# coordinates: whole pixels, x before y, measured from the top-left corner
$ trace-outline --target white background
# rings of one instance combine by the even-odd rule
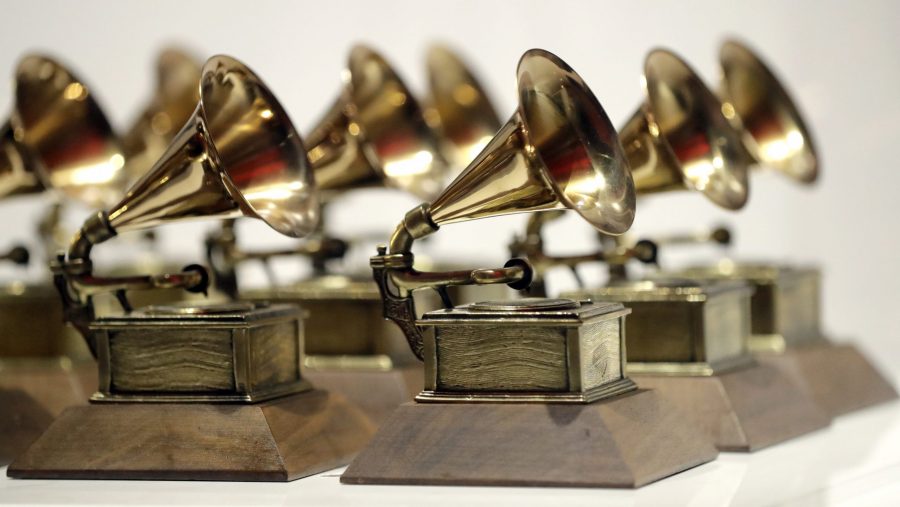
[[[645,53],[654,46],[668,46],[681,54],[712,83],[716,80],[717,45],[726,36],[737,36],[758,49],[786,82],[807,115],[821,153],[823,175],[816,186],[804,189],[775,174],[754,173],[749,206],[732,215],[687,192],[642,200],[634,230],[637,234],[694,229],[717,223],[732,224],[736,233],[735,256],[753,259],[776,259],[817,263],[825,269],[824,321],[834,336],[856,338],[886,367],[900,358],[896,315],[900,282],[897,246],[900,176],[897,162],[900,66],[899,3],[817,1],[573,2],[379,1],[337,2],[215,1],[217,2],[8,1],[0,5],[0,72],[11,76],[17,59],[28,50],[41,50],[61,57],[89,83],[116,127],[125,128],[152,91],[152,62],[160,45],[173,42],[188,46],[200,57],[226,52],[250,64],[273,89],[304,133],[336,95],[346,55],[353,42],[371,43],[393,62],[414,89],[424,91],[423,53],[430,41],[445,41],[460,50],[476,70],[505,119],[515,108],[515,65],[523,50],[538,46],[559,54],[585,78],[616,124],[628,117],[640,99],[639,78]],[[509,238],[523,225],[523,216],[446,227],[429,247],[436,256],[472,259],[473,265],[503,263]],[[400,194],[384,192],[350,196],[331,214],[329,228],[351,236],[373,231],[386,235],[415,201]],[[0,203],[2,247],[30,236],[42,204],[40,198],[20,198]],[[200,261],[200,237],[206,225],[171,226],[160,232],[167,255],[188,262]],[[551,229],[550,240],[556,251],[579,251],[593,246],[593,234],[573,216]],[[714,247],[666,254],[668,265],[717,257]],[[277,241],[273,234],[257,224],[244,224],[244,241],[262,244]],[[108,245],[98,256],[129,255],[128,250]],[[0,99],[10,103],[10,80],[1,80]],[[77,225],[89,210],[77,210],[69,220]],[[571,287],[571,280],[561,275],[555,287]],[[362,262],[371,250],[354,253],[353,261]],[[0,274],[8,280],[15,273],[5,268]]]

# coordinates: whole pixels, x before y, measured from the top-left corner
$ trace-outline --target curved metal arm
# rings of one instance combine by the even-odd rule
[[[651,239],[657,246],[688,245],[707,243],[713,243],[728,247],[732,241],[732,235],[730,229],[724,226],[720,226],[711,229],[693,233],[678,233],[666,236],[659,236]]]
[[[515,289],[524,289],[531,283],[533,270],[528,262],[522,259],[510,259],[503,268],[496,268],[438,272],[424,272],[413,269],[414,257],[411,251],[413,242],[438,230],[428,216],[427,205],[422,205],[410,211],[392,236],[390,250],[383,246],[378,247],[378,255],[370,259],[374,279],[379,288],[384,306],[384,317],[398,325],[406,337],[412,351],[420,360],[424,360],[422,331],[416,323],[418,317],[412,291],[423,288],[430,288],[441,292],[446,305],[449,301],[443,292],[445,287],[457,285],[483,285],[501,283],[506,284]]]
[[[90,255],[93,246],[115,236],[116,232],[109,225],[105,212],[100,212],[87,220],[75,237],[67,255],[60,254],[50,265],[54,275],[54,284],[60,294],[64,308],[64,318],[74,326],[84,337],[93,353],[95,348],[89,327],[95,316],[93,296],[103,293],[114,293],[125,311],[131,310],[126,297],[126,290],[144,290],[166,288],[181,288],[191,292],[207,293],[209,278],[205,268],[196,265],[188,266],[181,273],[156,275],[117,277],[94,277]]]

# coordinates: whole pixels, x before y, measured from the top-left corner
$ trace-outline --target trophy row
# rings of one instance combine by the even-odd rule
[[[50,57],[29,55],[17,65],[12,112],[0,135],[0,197],[48,191],[54,198],[35,235],[51,255],[47,283],[9,282],[0,301],[0,404],[0,456],[11,478],[292,480],[348,464],[343,483],[638,487],[715,459],[719,451],[752,451],[824,428],[837,416],[897,398],[896,391],[853,345],[832,343],[819,328],[819,270],[805,266],[727,261],[677,270],[653,269],[641,278],[628,271],[634,263],[657,265],[660,251],[671,246],[730,242],[730,230],[629,239],[638,198],[672,190],[690,190],[727,210],[739,210],[748,201],[749,169],[769,167],[802,184],[815,182],[820,164],[808,130],[787,92],[763,62],[743,44],[727,41],[720,49],[721,81],[717,94],[674,52],[657,48],[644,60],[642,101],[618,131],[581,77],[557,56],[537,48],[524,53],[516,69],[518,106],[503,124],[473,74],[451,50],[435,46],[428,56],[429,97],[419,103],[382,56],[362,45],[351,50],[340,95],[315,128],[302,138],[270,89],[242,62],[220,54],[200,65],[187,54],[168,49],[159,59],[157,93],[124,136],[115,135],[86,84]],[[323,225],[322,215],[352,189],[392,187],[424,201],[404,215],[367,266],[343,266],[351,239]],[[414,253],[414,245],[449,224],[513,213],[530,213],[526,228],[510,246],[510,260],[501,267],[448,266]],[[220,220],[221,226],[205,239],[206,264],[172,269],[163,259],[147,275],[139,265],[94,266],[92,252],[110,242],[136,241],[151,251],[157,226],[194,219]],[[578,213],[597,242],[594,251],[565,256],[547,254],[544,227],[568,210]],[[280,234],[303,239],[287,249],[264,250],[241,247],[236,220],[258,218]],[[546,282],[548,270],[600,262],[608,266],[608,280],[579,280],[579,290],[552,295]],[[65,246],[60,217],[70,201],[98,208]],[[272,287],[244,289],[237,272],[245,263],[261,263],[271,272]],[[270,262],[277,257],[306,258],[312,274],[286,283]],[[27,265],[30,249],[13,245],[3,259]]]

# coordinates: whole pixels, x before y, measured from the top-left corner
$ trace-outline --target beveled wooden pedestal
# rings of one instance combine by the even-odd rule
[[[640,374],[631,374],[632,379],[641,387],[658,391],[660,395],[673,402],[694,426],[708,435],[720,451],[754,451],[829,426],[830,418],[795,380],[797,374],[763,362],[722,373],[708,376],[679,376]]]
[[[347,463],[373,435],[374,427],[364,414],[341,396],[318,389],[256,404],[127,403],[99,403],[67,409],[34,444],[11,464],[7,473],[13,478],[272,481],[290,481],[337,467]]]
[[[712,460],[718,455],[707,437],[660,395],[651,391],[640,390],[613,398],[589,404],[435,403],[409,403],[402,406],[383,424],[369,445],[355,458],[340,479],[348,484],[378,484],[595,487],[638,487]]]
[[[823,339],[813,344],[792,347],[779,354],[761,353],[756,356],[761,363],[771,365],[785,372],[794,372],[817,404],[831,417],[835,417],[897,399],[897,392],[887,379],[874,367],[858,349],[851,344],[837,344]]]
[[[411,401],[421,391],[424,381],[423,365],[419,364],[400,367],[393,367],[384,371],[374,370],[361,370],[333,368],[304,369],[304,376],[316,386],[342,395],[365,413],[377,428],[403,403]]]
[[[97,380],[96,365],[91,361],[73,361],[67,358],[45,358],[23,359],[0,359],[0,465],[8,464],[38,438],[56,417],[68,406],[85,404],[88,396]]]

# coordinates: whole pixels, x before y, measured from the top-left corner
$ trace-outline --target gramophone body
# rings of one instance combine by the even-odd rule
[[[344,464],[369,437],[373,427],[363,414],[340,396],[312,388],[301,373],[302,339],[301,311],[294,306],[242,303],[154,306],[133,310],[127,292],[175,288],[203,294],[210,280],[204,268],[194,265],[172,274],[113,277],[95,275],[90,255],[94,247],[123,233],[190,218],[254,216],[283,234],[300,237],[312,232],[318,217],[318,205],[303,146],[287,115],[259,78],[241,63],[227,56],[216,56],[205,63],[200,84],[200,104],[159,162],[114,206],[87,219],[66,253],[53,262],[54,280],[65,308],[67,320],[81,332],[99,362],[99,385],[90,405],[67,409],[7,470],[12,478],[48,478],[223,480],[291,480]],[[114,293],[125,314],[116,316],[96,316],[93,297]]]
[[[110,126],[86,84],[62,65],[50,58],[38,55],[28,55],[19,62],[16,70],[14,103],[9,119],[0,129],[0,198],[47,191],[56,193],[59,199],[71,199],[91,205],[103,205],[121,188],[123,160],[119,146]],[[27,446],[66,406],[85,402],[85,386],[96,373],[94,365],[87,360],[85,347],[62,322],[62,308],[49,279],[46,284],[15,282],[3,284],[0,299],[0,405],[5,407],[0,422],[0,463],[7,463]],[[55,249],[61,200],[50,206],[36,233],[48,250]]]
[[[500,268],[440,272],[420,271],[414,267],[413,244],[447,224],[515,212],[572,209],[599,230],[618,235],[628,229],[634,217],[633,185],[615,132],[598,102],[577,75],[555,56],[538,49],[525,53],[518,67],[520,108],[480,154],[436,199],[409,211],[388,242],[370,262],[383,300],[384,315],[402,329],[412,351],[425,365],[425,386],[414,402],[399,407],[342,475],[343,483],[403,484],[636,487],[715,458],[716,452],[709,442],[654,392],[637,390],[624,369],[624,320],[629,311],[619,303],[597,303],[560,299],[532,298],[483,302],[454,306],[447,287],[505,285],[518,290],[528,287],[533,271],[527,262],[514,258]],[[439,293],[445,309],[430,311],[419,318],[412,292],[428,287]]]

